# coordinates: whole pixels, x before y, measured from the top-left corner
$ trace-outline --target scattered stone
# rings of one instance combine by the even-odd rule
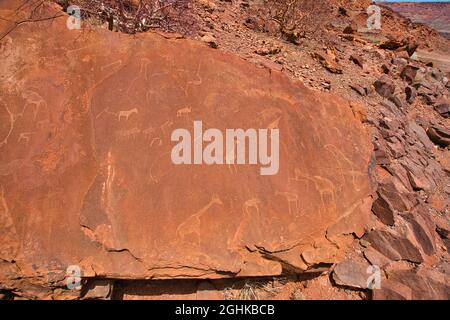
[[[83,287],[83,291],[86,290],[82,298],[85,299],[110,300],[111,298],[113,286],[113,280],[93,279],[87,281],[86,285]]]
[[[402,214],[402,218],[408,223],[411,228],[412,235],[416,241],[420,246],[420,248],[425,255],[432,256],[436,251],[436,244],[435,231],[436,227],[435,223],[430,219],[429,213],[424,205],[420,205],[411,213],[406,213]]]
[[[395,50],[403,46],[404,44],[400,41],[392,39],[391,39],[384,42],[379,45],[379,48],[384,49],[391,50]]]
[[[411,42],[409,43],[408,43],[405,49],[409,56],[411,57],[415,52],[419,46],[419,44],[415,42]]]
[[[450,130],[442,126],[436,125],[431,126],[433,127],[428,128],[427,133],[431,141],[432,141],[436,144],[442,147],[448,147],[450,144]]]
[[[402,284],[411,289],[412,295],[411,299],[418,300],[446,300],[450,299],[450,275],[434,270],[423,267],[418,269],[402,270],[392,270],[388,272],[388,277],[389,281],[394,281]]]
[[[277,54],[281,52],[281,48],[280,46],[272,45],[268,44],[270,45],[259,47],[256,51],[255,49],[255,53],[256,53],[263,56]]]
[[[442,116],[446,118],[449,118],[450,116],[450,103],[447,99],[447,101],[444,101],[436,102],[434,107],[437,112]]]
[[[399,68],[401,67],[405,67],[403,66],[407,65],[408,61],[404,58],[400,57],[396,57],[392,59],[392,63],[393,65],[399,67]]]
[[[396,136],[391,136],[393,137],[386,137],[387,145],[388,148],[391,154],[394,159],[397,159],[404,156],[406,152],[403,141]]]
[[[394,103],[397,107],[401,109],[405,108],[405,106],[401,98],[397,95],[392,95],[387,98]]]
[[[371,246],[364,250],[364,256],[372,265],[376,265],[382,268],[391,262],[391,260],[376,250]]]
[[[218,48],[217,41],[216,43],[216,39],[213,35],[207,34],[200,38],[201,41],[208,44],[211,48]]]
[[[409,121],[408,126],[409,130],[413,133],[411,134],[418,139],[427,150],[431,150],[433,146],[432,142],[429,138],[425,130],[415,122],[413,121]]]
[[[373,204],[372,211],[384,224],[389,225],[394,225],[395,219],[395,211],[391,203],[382,194],[378,194],[378,198]]]
[[[344,34],[354,34],[356,33],[358,28],[357,29],[357,25],[353,22],[352,23],[346,26],[343,31]]]
[[[398,178],[394,176],[390,176],[389,178],[381,179],[379,181],[379,186],[378,190],[380,194],[384,195],[384,198],[388,199],[391,204],[396,211],[401,212],[407,211],[411,209],[416,203],[414,194],[410,192],[405,186],[403,182]]]
[[[405,260],[412,262],[418,263],[422,263],[424,260],[420,251],[407,237],[399,233],[397,233],[392,230],[374,230],[369,233],[368,237],[368,241],[372,243],[372,247],[388,258],[394,261]]]
[[[409,104],[413,104],[417,95],[417,92],[415,88],[410,86],[406,86],[405,89],[406,99]]]
[[[365,88],[362,87],[356,84],[354,85],[350,85],[351,88],[360,95],[363,96],[365,96],[367,93],[365,89]]]
[[[420,68],[410,65],[408,65],[404,67],[400,75],[401,78],[410,84],[415,80],[417,73],[417,72],[419,69]]]
[[[338,14],[341,16],[348,16],[347,10],[343,7],[339,7],[338,10]]]
[[[420,166],[413,162],[414,161],[405,160],[403,164],[406,170],[408,178],[414,190],[423,190],[427,191],[430,190],[430,184],[424,173],[423,167]]]
[[[321,63],[324,68],[333,73],[340,74],[344,73],[343,72],[342,68],[338,63],[336,57],[333,52],[329,49],[328,49],[323,53],[315,52],[313,56]]]
[[[377,289],[378,290],[373,290],[373,300],[412,300],[413,295],[412,294],[412,289],[405,285],[400,282],[394,281],[390,279],[382,279],[381,284],[381,288]]]
[[[212,1],[208,0],[198,0],[198,2],[202,5],[204,9],[210,13],[211,13],[217,8],[216,4]]]
[[[365,62],[363,58],[361,56],[357,55],[356,56],[355,54],[350,56],[350,60],[362,68],[364,68],[364,62]]]
[[[374,86],[377,93],[383,97],[387,98],[392,96],[392,95],[395,91],[395,86],[392,80],[386,75],[382,75],[376,82],[375,80]]]
[[[366,262],[359,262],[351,260],[345,260],[337,264],[333,271],[332,276],[336,284],[344,286],[362,289],[367,289],[369,284],[368,281],[368,275],[367,270],[370,265]]]

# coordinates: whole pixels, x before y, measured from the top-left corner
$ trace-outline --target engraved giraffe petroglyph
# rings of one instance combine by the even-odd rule
[[[197,245],[201,244],[200,243],[201,235],[200,231],[201,223],[201,219],[203,215],[207,213],[210,208],[215,204],[219,205],[223,205],[223,203],[215,193],[212,198],[208,204],[188,218],[182,223],[178,227],[176,231],[176,237],[184,241],[186,236],[187,235],[192,233],[197,235]]]
[[[269,122],[269,125],[266,126],[269,128],[276,124],[278,127],[278,123],[281,117],[281,113],[282,113],[280,109],[273,107],[269,108],[267,108],[260,112],[256,115],[256,118],[260,125],[264,126],[265,124]]]
[[[295,217],[298,217],[299,209],[299,198],[298,194],[287,192],[283,192],[277,191],[276,190],[275,195],[280,195],[284,197],[287,201],[288,205],[289,214]]]
[[[328,144],[323,147],[327,150],[332,154],[339,166],[335,169],[338,169],[341,176],[343,180],[345,179],[344,174],[344,172],[349,172],[351,173],[352,183],[355,189],[358,191],[360,190],[357,183],[355,175],[354,167],[354,163],[347,157],[346,158],[345,154],[334,145],[330,144]],[[347,163],[344,165],[341,164],[341,160]]]
[[[271,123],[269,124],[267,128],[270,129],[279,129],[279,124],[281,117],[281,116],[279,117]]]
[[[151,62],[151,60],[147,58],[142,58],[140,59],[139,68],[139,76],[144,75],[144,78],[147,82],[148,78],[147,74],[148,66]]]
[[[136,108],[132,108],[134,109],[119,111],[118,118],[119,123],[123,117],[126,121],[128,121],[130,116],[133,114],[137,114],[138,113],[138,109]]]
[[[14,234],[16,234],[16,229],[14,225],[14,221],[13,220],[6,201],[4,188],[5,187],[1,186],[1,194],[0,192],[1,198],[0,196],[2,207],[3,205],[3,209],[4,210],[0,211],[0,226],[2,230],[2,232],[6,232],[4,231],[9,230]]]
[[[164,137],[167,133],[166,131],[173,123],[173,122],[169,120],[165,122],[160,126],[161,131]]]
[[[197,86],[201,85],[203,82],[203,81],[200,75],[201,61],[200,59],[198,66],[197,65],[197,70],[195,74],[195,76],[197,79],[192,81],[188,81],[188,84],[191,84]]]
[[[141,132],[143,133],[145,138],[147,139],[151,137],[154,134],[155,130],[153,127],[150,127],[145,129]]]
[[[246,230],[247,226],[253,223],[259,223],[255,220],[261,218],[259,209],[260,201],[258,198],[252,198],[247,200],[243,203],[241,208],[243,216],[234,234],[229,243],[230,247],[239,247],[240,243],[241,237],[246,234]],[[256,216],[252,216],[251,208],[255,208]]]
[[[232,150],[226,150],[226,155],[225,159],[227,167],[227,168],[230,172],[231,173],[237,173],[238,170],[237,165],[237,154],[236,150],[238,150],[238,146],[239,146],[240,142],[239,140],[235,140],[235,145],[236,147]],[[233,158],[231,163],[228,163],[227,159],[231,158],[232,155],[232,159]]]
[[[2,231],[0,235],[0,238],[2,238],[3,246],[0,251],[0,256],[1,254],[3,260],[11,262],[14,260],[17,255],[19,248],[19,243],[15,240],[17,237],[17,231],[12,218],[5,198],[3,185],[0,194],[1,203],[3,206],[3,211],[0,207],[0,228]]]
[[[327,206],[325,197],[327,196],[331,197],[331,202],[329,205],[333,206],[336,210],[337,205],[336,188],[333,182],[326,178],[319,176],[312,176],[303,174],[299,168],[294,168],[294,178],[291,180],[297,181],[306,180],[312,182],[314,185],[315,189],[319,194],[321,201],[322,208],[326,211]]]
[[[4,106],[9,116],[10,124],[10,128],[6,136],[0,143],[0,147],[8,143],[8,140],[14,128],[14,124],[16,120],[15,116],[9,109],[6,105]]]

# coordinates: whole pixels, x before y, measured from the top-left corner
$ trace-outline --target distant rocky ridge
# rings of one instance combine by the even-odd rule
[[[435,29],[441,34],[450,40],[450,2],[383,2],[379,4],[392,9],[413,22],[425,24],[430,26]]]

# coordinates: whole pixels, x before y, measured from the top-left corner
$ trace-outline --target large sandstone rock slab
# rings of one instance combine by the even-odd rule
[[[79,265],[85,277],[102,276],[127,279],[174,278],[214,278],[280,274],[285,265],[304,271],[316,263],[336,261],[345,250],[345,245],[335,246],[345,234],[362,236],[371,209],[369,166],[372,148],[367,134],[352,112],[348,102],[335,96],[310,91],[301,84],[292,82],[280,73],[257,67],[243,60],[193,41],[167,38],[157,34],[124,35],[103,30],[68,30],[65,16],[52,20],[20,24],[0,41],[0,261],[0,282],[11,287],[19,275],[48,281],[48,272],[59,275],[70,265]],[[171,160],[171,132],[177,128],[192,129],[193,120],[201,120],[205,128],[278,128],[280,133],[280,167],[277,175],[262,177],[256,165],[174,165]],[[14,2],[2,2],[0,14],[15,20],[22,17],[13,14]],[[48,16],[59,13],[54,7],[45,5],[41,15]],[[0,32],[11,29],[11,22],[0,21]],[[303,252],[308,252],[310,265],[301,258]]]

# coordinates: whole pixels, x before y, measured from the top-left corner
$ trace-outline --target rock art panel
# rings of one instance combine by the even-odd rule
[[[278,72],[257,67],[241,59],[189,40],[171,39],[152,33],[129,36],[102,30],[91,32],[68,30],[63,17],[55,20],[21,24],[1,41],[0,160],[0,259],[12,265],[0,270],[11,270],[16,265],[18,272],[0,272],[0,282],[12,287],[18,273],[40,281],[42,275],[50,272],[64,272],[69,265],[79,265],[85,277],[103,276],[120,279],[206,278],[278,275],[286,265],[305,270],[314,266],[301,258],[303,251],[310,257],[320,257],[312,252],[317,248],[320,252],[345,251],[345,245],[338,245],[341,236],[362,236],[370,212],[372,190],[369,166],[372,148],[368,135],[353,113],[348,102],[338,97],[309,90]],[[171,160],[171,133],[178,128],[191,129],[195,120],[202,121],[204,128],[279,129],[280,137],[280,165],[278,175],[262,176],[256,165],[174,165]],[[2,16],[13,15],[12,4],[1,3]],[[56,7],[45,5],[42,15],[56,14]],[[0,31],[8,30],[10,22],[0,21]],[[333,254],[323,262],[332,263],[340,254]]]

